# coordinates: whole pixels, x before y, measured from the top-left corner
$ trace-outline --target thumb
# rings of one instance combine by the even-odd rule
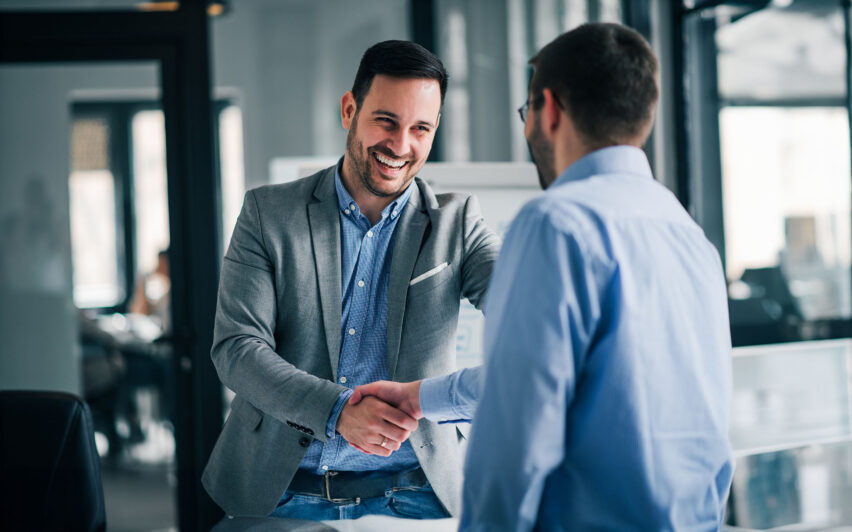
[[[360,387],[356,387],[348,400],[348,404],[355,405],[360,402],[364,395],[361,391]]]
[[[381,389],[377,382],[373,382],[359,386],[355,388],[351,397],[350,396],[349,404],[353,405],[357,403],[367,396],[372,396],[381,397],[380,393]]]

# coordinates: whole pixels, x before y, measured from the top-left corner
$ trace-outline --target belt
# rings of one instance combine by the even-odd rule
[[[382,497],[388,490],[425,486],[429,483],[421,467],[410,471],[380,475],[372,473],[366,475],[360,472],[328,471],[323,475],[316,475],[299,469],[288,487],[288,491],[323,498],[331,502],[342,502],[365,498]]]

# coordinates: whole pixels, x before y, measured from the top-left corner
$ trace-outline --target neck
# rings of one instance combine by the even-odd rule
[[[557,147],[554,151],[555,166],[556,174],[555,178],[557,178],[569,167],[577,161],[594,150],[589,149],[578,143],[565,144],[564,142],[557,145]]]

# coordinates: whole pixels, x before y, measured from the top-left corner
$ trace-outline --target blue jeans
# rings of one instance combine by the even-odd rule
[[[377,514],[412,519],[437,519],[451,517],[433,492],[432,487],[428,484],[422,487],[397,488],[386,491],[383,497],[361,499],[343,503],[335,503],[319,497],[286,491],[270,517],[294,518],[321,521],[325,520],[356,519],[366,515]]]

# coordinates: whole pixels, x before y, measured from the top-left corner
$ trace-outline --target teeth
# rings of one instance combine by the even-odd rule
[[[398,162],[383,156],[379,153],[375,153],[376,158],[382,163],[388,166],[395,168],[400,168],[407,163],[404,161],[400,161]]]

